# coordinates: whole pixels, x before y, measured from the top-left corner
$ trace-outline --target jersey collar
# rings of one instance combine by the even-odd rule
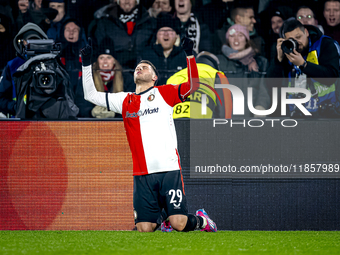
[[[155,87],[156,86],[153,86],[148,89],[142,92],[137,94],[138,93],[133,93],[136,95],[141,95],[149,91]]]

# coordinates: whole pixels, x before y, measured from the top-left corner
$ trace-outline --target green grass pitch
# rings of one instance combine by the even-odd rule
[[[139,233],[136,231],[0,231],[0,254],[16,255],[17,254],[56,254],[60,255],[65,254],[143,254],[151,255],[158,254],[196,254],[194,255],[203,254],[340,254],[340,232],[336,231],[220,231],[216,233],[209,233],[197,231],[186,233],[175,232],[169,233],[162,233],[160,230],[153,233]]]

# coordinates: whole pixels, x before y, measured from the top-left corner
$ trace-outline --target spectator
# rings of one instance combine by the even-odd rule
[[[14,25],[15,21],[13,14],[13,9],[11,5],[8,0],[0,0],[0,13],[1,13],[9,17],[10,19],[11,26],[12,25]]]
[[[21,29],[23,26],[29,22],[33,22],[33,17],[32,19],[31,14],[28,10],[29,4],[29,0],[18,0],[17,2],[18,6],[18,10],[19,10],[18,14],[16,18],[17,31]]]
[[[16,71],[20,66],[26,62],[26,60],[23,55],[22,47],[23,46],[19,43],[22,39],[25,46],[27,40],[32,39],[47,39],[47,35],[43,32],[41,28],[35,24],[31,23],[27,23],[25,26],[24,25],[15,37],[13,41],[14,47],[16,51],[21,57],[17,57],[8,62],[2,73],[0,80],[0,112],[5,114],[9,114],[14,116],[16,113],[16,91],[14,87],[13,76]]]
[[[81,77],[81,69],[82,67],[80,59],[80,50],[85,46],[87,42],[84,29],[82,28],[77,20],[70,18],[63,23],[62,29],[63,32],[61,38],[62,48],[61,55],[61,61],[65,66],[65,68],[68,73],[70,77],[70,82],[72,85],[72,89],[74,93]]]
[[[31,0],[29,5],[30,5],[29,7],[30,9],[38,11],[41,10],[42,6],[42,0]]]
[[[23,14],[27,12],[29,5],[29,0],[20,0],[16,1],[18,2],[18,9],[19,9],[22,14],[23,12]]]
[[[277,55],[276,48],[277,40],[279,37],[280,29],[285,19],[282,12],[278,9],[272,12],[270,16],[271,28],[268,34],[269,34],[266,50],[266,55],[269,61],[271,61],[275,59]]]
[[[11,24],[11,20],[9,16],[8,16],[4,13],[0,11],[0,70],[1,70],[6,66],[7,62],[15,57],[15,53],[12,41],[12,39],[14,35],[14,30]]]
[[[319,29],[311,25],[304,25],[295,19],[288,19],[283,23],[281,34],[283,38],[279,38],[277,44],[277,65],[282,66],[283,70],[282,76],[289,79],[289,86],[308,88],[313,96],[306,104],[305,107],[314,117],[330,117],[336,111],[335,107],[339,104],[336,97],[335,84],[339,76],[339,55],[333,39],[324,36]],[[298,48],[293,52],[288,54],[283,52],[281,48],[282,43],[287,38],[294,38],[298,43]],[[289,109],[291,116],[305,116],[299,110],[291,105]],[[290,97],[296,97],[300,95],[291,94]]]
[[[250,38],[254,44],[254,48],[255,52],[261,55],[265,55],[265,43],[262,37],[258,35],[257,30],[256,32],[255,25],[256,21],[253,7],[250,5],[243,5],[245,6],[236,5],[234,9],[231,12],[231,20],[225,22],[222,28],[217,31],[217,37],[218,35],[220,45],[224,45],[226,42],[226,33],[230,26],[234,24],[238,24],[246,27],[249,32]],[[221,47],[219,45],[219,50]]]
[[[297,10],[296,15],[296,19],[300,21],[303,25],[313,25],[319,28],[319,29],[323,34],[324,32],[323,27],[320,25],[318,25],[318,22],[314,13],[311,8],[310,8],[307,6],[300,6]]]
[[[183,50],[179,45],[180,22],[177,17],[173,17],[169,14],[165,13],[161,13],[157,19],[157,36],[156,43],[149,47],[141,53],[140,60],[149,60],[157,69],[159,71],[157,84],[166,84],[167,79],[176,72],[182,69],[186,68],[186,56]]]
[[[150,45],[156,26],[156,21],[154,18],[150,17],[146,9],[141,5],[139,5],[139,0],[120,0],[115,4],[111,4],[100,9],[95,14],[96,19],[92,22],[96,23],[90,25],[92,29],[88,32],[91,37],[96,39],[95,45],[100,45],[102,41],[105,37],[110,37],[114,44],[115,57],[120,63],[124,69],[134,70],[136,64],[136,58],[139,53],[143,51],[146,46]]]
[[[234,0],[219,0],[217,1],[212,1],[206,4],[199,8],[198,12],[197,10],[197,15],[201,21],[205,24],[207,24],[211,33],[213,33],[218,29],[222,27],[223,23],[225,20],[225,18],[230,19],[230,13],[234,6]]]
[[[323,12],[325,20],[325,24],[323,24],[324,32],[324,34],[329,36],[333,38],[335,40],[340,43],[340,0],[326,0],[324,4],[324,10]]]
[[[157,18],[158,14],[162,12],[173,13],[174,11],[173,4],[174,6],[173,0],[154,0],[154,1],[152,5],[148,10],[150,16],[156,18]]]
[[[58,13],[55,18],[51,21],[50,27],[47,31],[47,35],[49,39],[53,39],[56,42],[61,42],[61,37],[63,33],[62,28],[62,26],[65,21],[66,20],[70,18],[66,13],[65,10],[65,1],[63,0],[50,0],[49,4],[49,8],[52,8],[58,11]]]
[[[42,0],[30,0],[30,2],[28,12],[30,12],[30,14],[32,18],[32,22],[40,26],[43,30],[45,33],[49,29],[51,22],[51,20],[55,19],[58,13],[58,11],[52,8],[43,8],[42,5]]]
[[[279,35],[280,29],[284,21],[284,18],[279,10],[275,10],[271,17],[271,24],[272,32],[277,35]]]
[[[57,14],[56,10],[54,10],[50,8],[43,8],[37,9],[39,8],[37,7],[42,5],[36,4],[34,3],[36,2],[29,2],[29,0],[18,0],[18,7],[19,11],[18,14],[16,18],[16,26],[19,31],[23,26],[29,22],[36,24],[43,29],[44,32],[47,31],[50,26],[50,19],[54,19]]]
[[[256,110],[260,110],[269,109],[270,98],[267,91],[264,78],[267,67],[267,59],[261,56],[256,55],[249,35],[249,31],[247,27],[237,24],[235,24],[229,28],[226,34],[226,43],[222,48],[222,54],[217,56],[220,62],[220,70],[225,73],[230,83],[236,85],[241,89],[244,95],[248,94],[247,90],[249,86],[253,88],[253,104]],[[245,113],[244,117],[253,117],[252,113],[245,106]]]
[[[84,4],[84,1],[76,0],[68,0],[66,7],[66,13],[73,18],[76,18],[82,26],[82,27],[86,29],[86,34],[88,37],[89,26],[94,17],[94,13],[99,9],[110,4],[111,2],[115,2],[117,0],[86,0],[86,4]]]
[[[105,38],[102,42],[97,51],[97,61],[93,65],[93,73],[96,89],[101,92],[116,93],[124,91],[124,82],[122,72],[122,68],[119,62],[114,58],[113,53],[113,44],[110,38]],[[106,107],[96,106],[91,111],[93,117],[100,118],[105,118],[122,117],[121,114],[117,114],[114,112],[108,111]]]
[[[124,91],[124,78],[122,72],[122,68],[120,64],[114,57],[113,41],[107,37],[102,40],[102,44],[98,46],[94,53],[94,57],[95,61],[92,66],[92,72],[93,78],[97,91],[101,92],[116,93]],[[122,118],[121,114],[117,114],[112,111],[108,111],[106,107],[96,106],[89,102],[84,99],[84,94],[82,85],[82,81],[80,79],[80,84],[77,88],[76,97],[76,103],[80,109],[79,117],[111,118]]]
[[[212,45],[210,36],[209,27],[205,24],[199,21],[196,15],[192,11],[192,5],[191,0],[175,0],[175,5],[176,15],[181,22],[181,34],[180,36],[182,40],[185,36],[190,39],[194,42],[194,50],[197,54],[201,51],[207,51],[211,52]]]

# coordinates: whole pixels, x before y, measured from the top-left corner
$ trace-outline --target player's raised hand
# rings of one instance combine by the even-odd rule
[[[194,42],[190,39],[187,37],[185,37],[182,39],[181,46],[185,52],[187,56],[189,56],[194,55],[193,50],[194,46]]]
[[[80,50],[81,55],[82,63],[83,66],[87,66],[92,64],[91,60],[92,56],[93,49],[92,46],[92,39],[90,38],[88,38],[88,43],[85,47]]]

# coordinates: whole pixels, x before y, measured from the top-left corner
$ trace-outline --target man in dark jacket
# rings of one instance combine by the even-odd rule
[[[147,48],[140,56],[140,60],[148,60],[153,63],[159,72],[158,77],[158,84],[166,84],[167,79],[175,73],[180,70],[186,68],[186,55],[181,46],[177,46],[180,40],[179,38],[180,28],[180,22],[177,17],[173,17],[169,14],[165,13],[160,13],[157,19],[157,38],[156,42],[152,46]]]
[[[121,0],[109,5],[105,6],[97,11],[95,14],[95,20],[90,24],[89,35],[96,40],[94,46],[99,45],[105,37],[109,37],[114,43],[114,49],[116,58],[121,64],[124,69],[129,69],[134,70],[136,63],[136,56],[145,49],[145,47],[151,44],[151,40],[154,34],[156,26],[156,20],[150,17],[146,9],[141,5],[139,5],[139,0],[133,1]]]
[[[62,45],[62,50],[60,55],[61,57],[61,61],[65,66],[66,70],[70,76],[70,83],[71,81],[73,91],[75,92],[78,83],[81,77],[81,69],[80,50],[85,46],[87,42],[84,29],[81,26],[79,22],[76,19],[70,18],[64,22],[61,32],[61,37],[60,37]]]
[[[339,104],[336,93],[336,86],[338,82],[339,72],[339,55],[335,40],[323,35],[317,27],[310,25],[303,25],[295,19],[287,19],[281,28],[281,38],[277,42],[277,63],[283,67],[283,76],[289,78],[288,87],[295,87],[306,88],[311,91],[312,97],[306,104],[305,107],[314,117],[327,117],[333,115],[334,111]],[[281,47],[284,41],[291,38],[295,39],[298,44],[292,53],[283,52]],[[289,108],[291,116],[302,116],[301,112],[291,104]],[[291,94],[290,97],[296,97],[300,95]]]
[[[22,57],[17,57],[8,62],[4,69],[0,79],[0,112],[3,112],[5,114],[9,114],[14,116],[16,113],[16,93],[13,79],[13,75],[16,71],[22,64],[26,62],[25,56],[20,56]],[[38,25],[31,23],[27,23],[18,33],[14,38],[13,43],[15,49],[17,53],[22,54],[22,47],[19,41],[24,39],[24,44],[29,39],[47,39],[47,36]]]
[[[49,5],[49,7],[58,11],[58,13],[55,18],[51,21],[50,27],[47,31],[48,39],[52,39],[56,42],[60,42],[61,40],[61,36],[63,32],[62,27],[65,21],[70,18],[66,13],[65,2],[65,0],[50,0]]]

